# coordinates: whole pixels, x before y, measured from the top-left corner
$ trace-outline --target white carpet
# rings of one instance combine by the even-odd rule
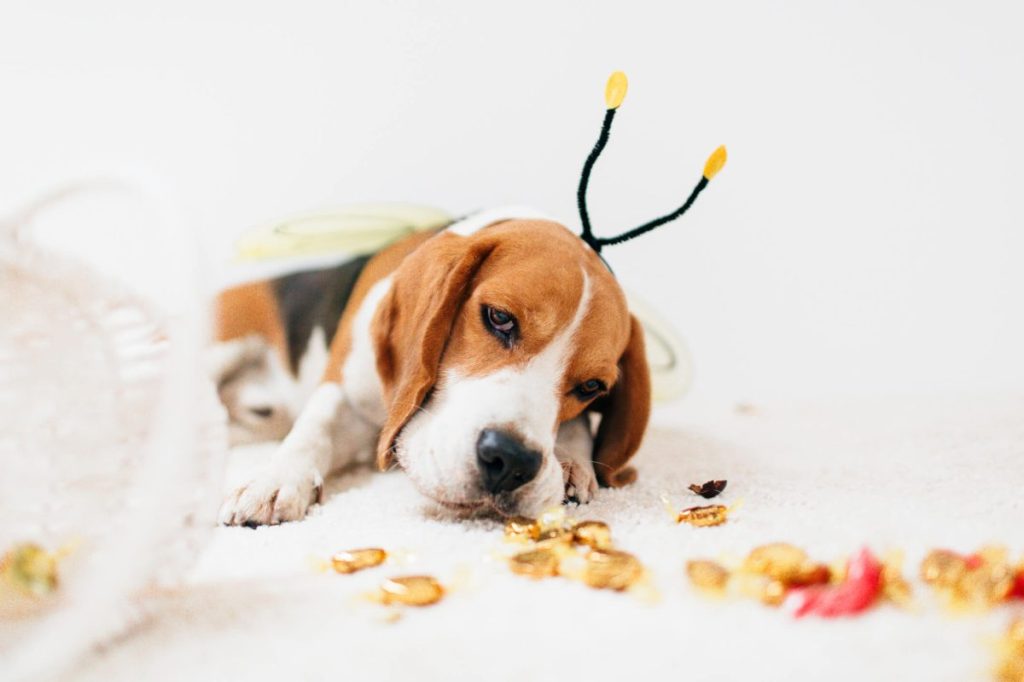
[[[640,481],[626,490],[602,490],[594,502],[572,514],[608,521],[619,546],[638,555],[650,569],[662,598],[655,604],[557,579],[536,582],[512,575],[492,555],[502,543],[499,523],[455,522],[424,515],[422,503],[402,474],[350,473],[332,484],[323,504],[304,522],[262,529],[219,528],[200,561],[190,590],[162,598],[148,623],[94,657],[74,677],[78,680],[334,680],[357,679],[532,680],[613,679],[690,680],[974,680],[987,678],[994,655],[991,644],[1012,615],[1010,606],[982,616],[945,616],[916,580],[916,568],[924,551],[937,545],[967,551],[991,540],[1008,544],[1017,556],[1023,551],[1024,397],[964,399],[894,400],[808,406],[757,405],[753,415],[686,403],[661,413],[638,458]],[[884,606],[850,620],[800,620],[750,601],[710,601],[691,590],[682,569],[688,557],[742,556],[755,545],[778,540],[791,541],[829,562],[867,543],[877,550],[904,548],[920,599],[915,613]],[[384,623],[379,608],[357,599],[386,575],[427,572],[461,585],[438,606],[408,611],[398,623]],[[668,490],[677,506],[701,503],[685,486],[711,478],[727,478],[726,504],[743,498],[742,509],[725,526],[702,529],[675,525],[666,515],[658,494]],[[411,553],[403,563],[348,576],[315,573],[309,558],[368,544]],[[236,457],[235,474],[258,458],[251,452]]]

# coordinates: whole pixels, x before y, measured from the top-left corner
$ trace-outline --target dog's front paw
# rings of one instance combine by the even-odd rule
[[[222,524],[250,526],[271,525],[302,519],[311,505],[320,501],[323,485],[322,478],[316,470],[310,470],[302,472],[284,471],[276,467],[271,467],[229,495],[221,507],[219,519]]]
[[[572,459],[561,462],[565,487],[565,499],[583,504],[588,503],[597,492],[598,484],[592,463],[588,460],[584,462]]]

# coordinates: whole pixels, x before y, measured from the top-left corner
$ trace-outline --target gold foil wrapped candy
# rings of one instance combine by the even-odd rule
[[[729,571],[719,563],[709,560],[692,560],[687,562],[686,569],[687,574],[692,584],[701,589],[710,592],[721,592],[725,590],[730,577]]]
[[[921,566],[921,578],[937,589],[951,608],[958,610],[964,609],[973,610],[988,608],[1006,600],[1010,595],[1015,583],[1015,570],[1009,563],[1006,549],[999,547],[986,547],[973,554],[966,556],[944,549],[933,550],[923,560]]]
[[[694,526],[701,527],[717,526],[726,522],[728,514],[728,508],[723,505],[707,505],[691,507],[683,510],[677,515],[677,522],[682,523],[687,523]]]
[[[589,520],[578,523],[575,527],[573,533],[573,538],[576,543],[587,546],[593,549],[605,549],[611,547],[612,543],[611,538],[611,531],[608,525],[600,521]]]
[[[24,543],[15,546],[0,559],[0,579],[9,586],[25,595],[44,596],[53,592],[58,587],[58,554],[48,551],[33,543]]]
[[[552,549],[545,548],[525,551],[515,555],[509,559],[510,568],[514,573],[534,578],[550,577],[558,575],[559,557]]]
[[[806,552],[788,543],[772,543],[754,548],[744,561],[743,569],[750,572],[768,576],[775,579],[787,582],[799,574],[808,561]]]
[[[921,563],[920,575],[923,581],[936,587],[951,587],[955,585],[966,570],[966,562],[962,556],[949,550],[937,549],[928,553]]]
[[[896,605],[905,607],[910,605],[912,601],[912,589],[910,585],[902,575],[902,566],[903,558],[901,552],[890,552],[883,561],[881,576],[881,589],[883,597]]]
[[[761,602],[769,606],[779,606],[784,602],[788,591],[788,586],[780,580],[768,580],[762,587],[759,597]]]
[[[380,601],[387,605],[399,604],[410,606],[424,606],[431,605],[439,601],[444,596],[444,588],[435,578],[428,576],[407,576],[388,579],[380,585]]]
[[[1024,620],[1019,619],[1012,622],[999,645],[999,661],[995,671],[995,679],[999,682],[1021,682],[1024,678]]]
[[[637,558],[628,553],[616,550],[607,549],[605,550],[593,550],[587,554],[585,568],[583,574],[583,581],[589,586],[602,589],[623,590],[639,582],[643,575],[643,567]]]
[[[505,527],[505,539],[513,541],[532,541],[537,540],[541,531],[539,524],[535,520],[524,517],[514,517],[507,521]]]
[[[366,548],[362,549],[350,550],[338,552],[331,557],[331,565],[336,572],[344,574],[350,574],[360,570],[377,566],[383,563],[387,557],[385,550],[378,548]]]

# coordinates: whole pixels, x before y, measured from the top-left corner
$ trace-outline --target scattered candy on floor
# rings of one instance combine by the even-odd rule
[[[508,521],[505,528],[505,539],[512,542],[528,544],[529,548],[516,553],[507,560],[513,573],[537,579],[560,576],[578,580],[594,588],[621,591],[641,586],[647,572],[636,557],[626,552],[613,549],[611,530],[604,522],[593,520],[576,522],[568,518],[562,508],[543,513],[536,521],[517,517]]]

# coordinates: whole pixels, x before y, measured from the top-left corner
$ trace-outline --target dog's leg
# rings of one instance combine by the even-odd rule
[[[230,525],[257,525],[274,524],[303,518],[311,504],[319,501],[325,476],[349,463],[374,440],[375,428],[354,411],[346,397],[343,387],[327,381],[316,389],[291,430],[274,454],[268,465],[248,483],[231,494],[222,506],[220,517],[222,523]]]
[[[587,416],[583,414],[560,425],[555,444],[555,455],[562,467],[565,486],[565,495],[567,500],[581,503],[588,503],[597,491],[598,486],[592,459],[593,449],[593,438]]]

